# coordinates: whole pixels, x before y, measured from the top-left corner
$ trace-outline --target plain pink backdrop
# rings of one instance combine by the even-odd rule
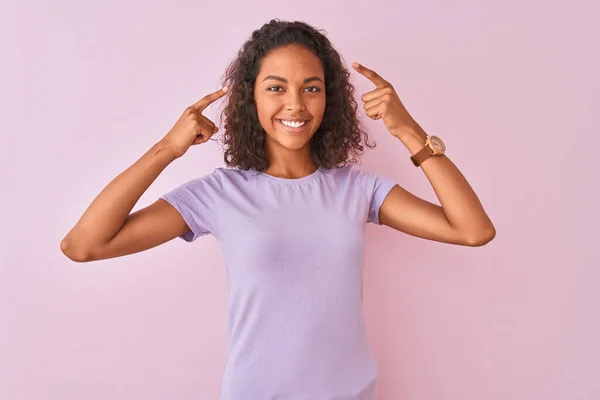
[[[59,243],[100,190],[167,132],[186,107],[217,87],[225,68],[252,31],[272,18],[303,20],[325,30],[349,67],[356,60],[375,70],[394,85],[408,110],[428,133],[441,136],[448,144],[448,153],[475,189],[497,228],[497,239],[481,249],[453,246],[413,238],[384,226],[368,225],[364,301],[370,341],[380,366],[379,400],[590,400],[600,398],[600,337],[597,246],[598,122],[600,107],[597,7],[596,2],[498,1],[343,2],[329,1],[278,2],[122,1],[12,1],[0,4],[0,177],[2,184],[0,246],[0,398],[8,400],[102,400],[217,399],[226,351],[227,280],[220,248],[212,235],[190,244],[177,239],[155,249],[122,258],[83,264],[71,262],[59,251]],[[362,117],[378,147],[365,154],[361,168],[391,177],[410,191],[431,201],[437,200],[424,174],[410,164],[408,151],[377,122]],[[164,171],[133,209],[139,209],[180,183],[224,165],[220,146],[211,142],[194,148]],[[357,96],[373,89],[371,83],[354,72]],[[211,106],[206,115],[214,119],[218,109]]]

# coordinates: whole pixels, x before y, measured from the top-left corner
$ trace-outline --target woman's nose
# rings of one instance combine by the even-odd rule
[[[286,105],[286,110],[293,112],[297,112],[304,111],[306,107],[303,100],[302,96],[291,93],[288,97]]]
[[[306,108],[304,104],[294,103],[296,104],[290,104],[286,106],[286,109],[291,112],[300,112],[305,110]]]

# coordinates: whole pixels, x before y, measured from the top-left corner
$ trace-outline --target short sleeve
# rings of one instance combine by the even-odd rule
[[[393,179],[383,176],[365,171],[361,171],[362,184],[365,191],[366,197],[369,204],[367,223],[371,222],[380,225],[379,216],[379,210],[385,199],[396,183]]]
[[[187,181],[179,186],[164,194],[160,198],[166,201],[174,207],[182,216],[191,230],[180,236],[180,238],[188,242],[192,242],[201,236],[209,234],[215,234],[217,223],[217,210],[222,190],[221,182],[215,169],[213,173]]]

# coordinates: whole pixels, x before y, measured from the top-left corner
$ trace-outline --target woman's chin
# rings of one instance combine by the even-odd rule
[[[270,141],[274,142],[278,145],[286,148],[292,150],[297,150],[302,148],[309,144],[310,140],[310,136],[308,134],[304,135],[291,135],[284,131],[276,130],[276,135],[270,135]]]
[[[283,137],[285,138],[280,138],[278,141],[280,145],[290,150],[296,150],[304,148],[308,143],[310,141],[306,140],[302,140],[299,138],[295,138]]]

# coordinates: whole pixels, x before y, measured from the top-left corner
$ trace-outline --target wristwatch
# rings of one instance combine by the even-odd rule
[[[425,160],[432,156],[440,156],[444,154],[446,150],[446,147],[443,141],[439,137],[431,135],[428,135],[426,141],[425,146],[417,153],[410,157],[415,167],[419,167]]]

